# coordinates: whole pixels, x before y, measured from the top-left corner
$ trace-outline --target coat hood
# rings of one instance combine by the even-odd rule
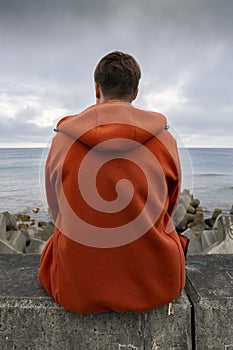
[[[120,151],[127,151],[132,148],[135,148],[135,145],[144,143],[153,137],[163,132],[167,127],[167,118],[161,114],[154,112],[142,110],[138,108],[133,107],[130,103],[114,101],[115,102],[106,102],[94,105],[88,108],[79,114],[65,117],[60,120],[57,125],[56,131],[62,132],[79,141],[91,148],[101,144],[99,150]],[[129,142],[123,142],[129,138]],[[104,141],[108,141],[108,143],[104,143]],[[131,141],[136,141],[136,143]]]

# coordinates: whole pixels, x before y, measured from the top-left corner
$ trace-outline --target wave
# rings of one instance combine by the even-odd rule
[[[19,169],[20,169],[22,173],[23,171],[25,174],[25,169],[31,169],[32,171],[36,169],[36,171],[38,167],[31,165],[15,165],[9,166],[5,165],[1,167],[0,171],[18,170]]]
[[[201,177],[210,177],[223,176],[227,176],[230,174],[216,173],[197,173],[195,174],[194,172],[194,176]]]
[[[230,186],[225,186],[219,189],[220,190],[233,190],[233,185],[228,185]]]

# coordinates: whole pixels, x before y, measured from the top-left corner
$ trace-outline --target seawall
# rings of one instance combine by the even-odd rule
[[[137,350],[154,350],[158,349],[171,350],[233,350],[233,255],[194,255],[187,258],[187,280],[186,287],[182,294],[173,304],[173,308],[169,310],[167,305],[151,311],[142,313],[131,312],[94,315],[86,315],[70,313],[58,306],[45,292],[38,282],[37,278],[40,256],[33,254],[1,254],[0,259],[0,349],[35,350],[116,350],[132,349]]]

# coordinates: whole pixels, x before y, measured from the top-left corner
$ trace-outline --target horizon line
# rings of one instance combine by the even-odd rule
[[[233,149],[233,146],[225,146],[221,147],[211,146],[188,146],[186,147],[178,147],[178,149],[210,149]],[[17,147],[8,147],[0,146],[0,149],[43,149],[50,148],[50,146],[48,147],[44,147],[38,146],[40,147],[35,146],[31,146]]]

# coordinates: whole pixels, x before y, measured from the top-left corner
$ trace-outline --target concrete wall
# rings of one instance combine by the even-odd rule
[[[196,349],[201,350],[233,350],[233,255],[223,254],[225,255],[218,255],[196,256],[188,259],[187,269],[188,279],[186,286],[186,292],[189,296],[191,301],[194,306],[195,328],[193,333]]]
[[[123,350],[127,349],[136,350],[187,350],[196,349],[201,350],[216,349],[233,350],[233,336],[232,332],[233,316],[232,300],[233,296],[232,281],[232,274],[233,261],[232,256],[193,256],[188,259],[187,266],[188,280],[186,290],[174,303],[174,313],[169,316],[167,306],[143,313],[135,313],[131,312],[96,315],[84,315],[70,313],[59,307],[44,291],[37,281],[39,255],[0,255],[0,349],[64,350]]]

